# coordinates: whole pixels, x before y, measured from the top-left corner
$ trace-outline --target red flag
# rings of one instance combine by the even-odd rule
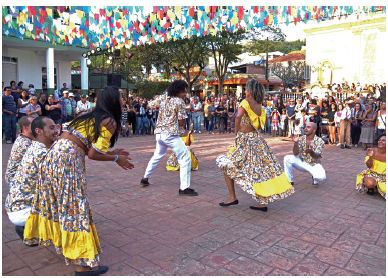
[[[121,28],[121,25],[119,21],[116,21],[116,28],[119,29]]]
[[[105,10],[104,9],[100,9],[100,15],[105,17],[106,15],[105,14]]]
[[[97,14],[94,14],[94,20],[97,21],[99,20],[99,14],[95,13]]]
[[[253,13],[258,13],[259,11],[258,10],[258,6],[253,6]]]
[[[153,13],[157,13],[158,11],[158,6],[153,6]]]
[[[194,17],[194,8],[191,8],[190,7],[189,12],[190,17]]]
[[[85,21],[85,24],[88,29],[89,27],[89,21],[87,21],[89,20]]]

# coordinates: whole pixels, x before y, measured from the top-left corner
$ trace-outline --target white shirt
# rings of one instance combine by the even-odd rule
[[[81,99],[80,101],[77,102],[77,108],[76,110],[77,114],[81,115],[86,113],[89,112],[88,110],[91,110],[91,107],[89,102],[87,101],[84,103],[83,104]],[[80,113],[77,111],[82,111],[80,110],[87,110]]]
[[[361,92],[362,88],[360,85],[357,85],[356,87],[356,91],[359,92]]]
[[[353,110],[348,107],[346,107],[342,110],[341,114],[342,112],[340,119],[342,120],[347,119],[351,119],[349,118],[353,117]]]

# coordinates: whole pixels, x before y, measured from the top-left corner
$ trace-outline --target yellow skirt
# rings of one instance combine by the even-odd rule
[[[58,253],[64,255],[67,265],[71,262],[77,265],[94,267],[98,265],[99,255],[101,249],[88,201],[85,165],[85,151],[72,141],[65,139],[59,139],[50,149],[40,166],[40,181],[35,192],[31,207],[31,212],[26,222],[24,234],[24,244],[29,245],[38,243],[42,245],[53,245]]]
[[[177,171],[180,169],[178,161],[176,155],[173,153],[172,153],[169,158],[166,165],[166,169],[169,171]],[[191,160],[191,170],[198,170],[199,162],[193,150],[190,146],[187,146],[187,148],[190,154]]]
[[[364,186],[363,181],[365,177],[371,177],[375,179],[377,183],[377,189],[380,194],[386,199],[386,173],[379,173],[375,171],[369,169],[365,170],[364,170],[361,174],[357,175],[356,187],[356,191],[359,193],[366,192],[367,188]]]
[[[231,148],[227,155],[218,157],[216,160],[217,165],[237,184],[246,192],[250,194],[259,203],[264,204],[285,198],[294,192],[294,189],[283,171],[277,159],[261,135],[256,131],[248,133],[238,132],[235,146]]]

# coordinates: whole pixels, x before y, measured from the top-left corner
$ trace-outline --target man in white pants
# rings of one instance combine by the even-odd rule
[[[284,167],[285,173],[289,180],[292,185],[294,185],[293,170],[294,166],[297,170],[308,172],[312,175],[313,179],[313,186],[318,188],[318,182],[326,180],[326,174],[324,169],[321,164],[321,158],[324,146],[324,141],[319,137],[315,135],[317,126],[314,122],[310,122],[306,124],[304,136],[298,137],[293,134],[292,133],[291,137],[294,142],[293,155],[288,155],[284,157]]]
[[[36,186],[39,181],[39,164],[53,143],[58,137],[60,126],[55,124],[51,118],[42,116],[34,119],[31,124],[32,133],[35,139],[28,148],[22,159],[13,179],[10,184],[10,191],[5,202],[5,207],[9,218],[12,223],[16,225],[15,229],[18,235],[23,239],[24,226],[31,210],[31,203],[35,192]]]
[[[180,168],[180,184],[179,195],[188,196],[196,196],[199,194],[190,188],[191,164],[191,160],[190,155],[184,143],[180,137],[187,136],[188,132],[183,128],[187,117],[185,107],[184,98],[187,92],[187,83],[182,80],[177,80],[172,82],[168,89],[168,94],[148,103],[149,107],[152,109],[159,107],[159,113],[156,126],[154,133],[156,134],[156,149],[153,156],[149,162],[143,179],[141,180],[140,184],[147,187],[149,184],[148,180],[158,164],[167,152],[167,148],[171,148],[177,157]]]

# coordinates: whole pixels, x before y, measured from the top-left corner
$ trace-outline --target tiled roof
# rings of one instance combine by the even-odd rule
[[[269,61],[268,63],[280,62],[284,62],[300,60],[305,60],[305,55],[302,53],[292,53],[294,54],[290,54],[283,56],[278,57]]]

